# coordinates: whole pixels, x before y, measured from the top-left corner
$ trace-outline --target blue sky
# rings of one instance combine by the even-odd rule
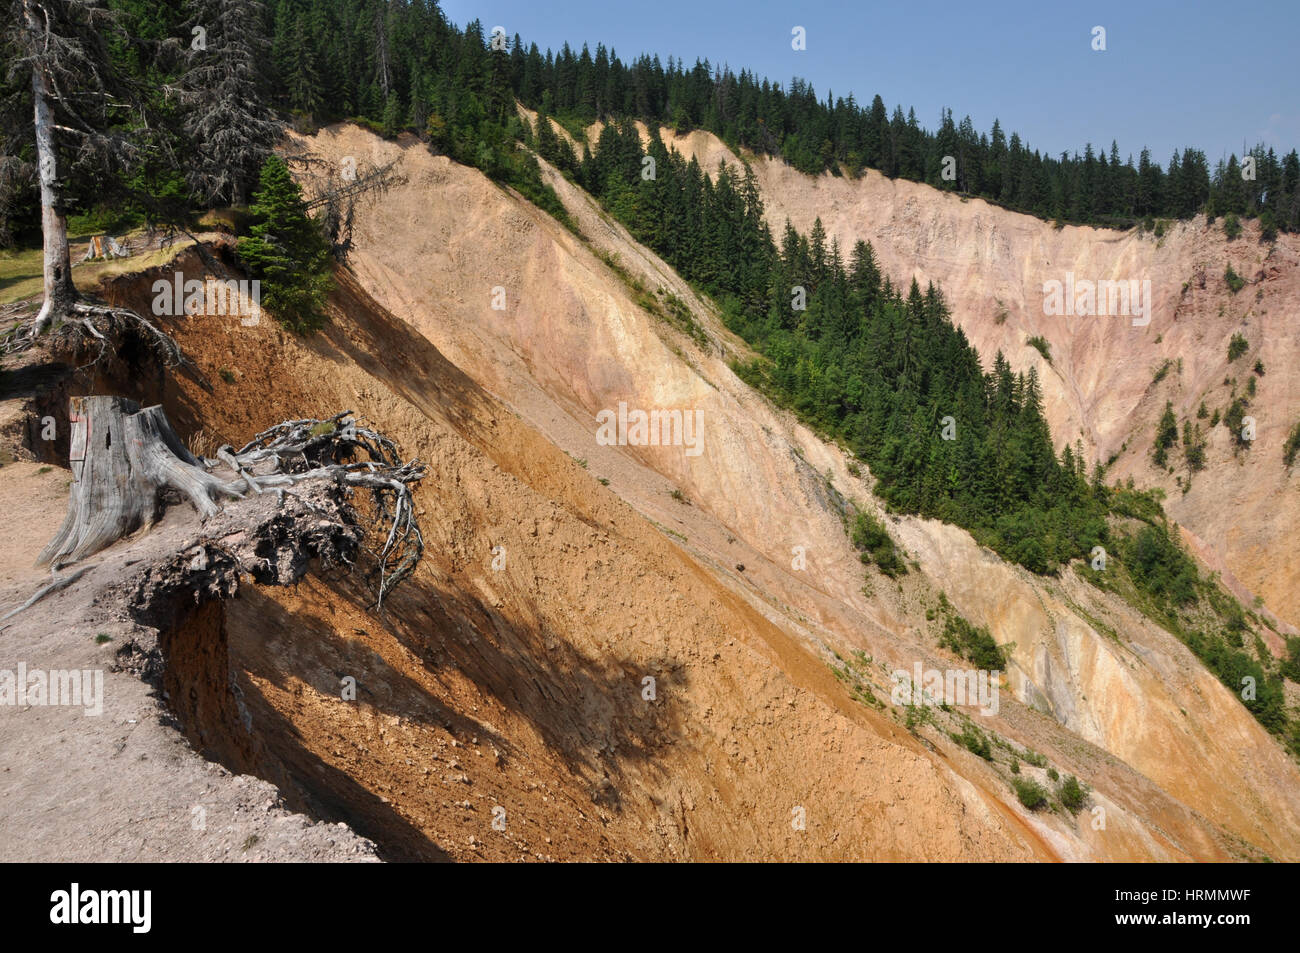
[[[951,107],[956,120],[969,113],[978,131],[988,132],[994,118],[1042,151],[1081,151],[1086,141],[1106,150],[1115,138],[1122,157],[1137,157],[1145,144],[1163,167],[1174,149],[1190,144],[1204,150],[1210,162],[1259,141],[1273,146],[1280,155],[1300,145],[1300,4],[1297,0],[1075,2],[1056,0],[951,3],[934,0],[789,3],[770,0],[657,0],[651,4],[624,0],[570,0],[561,4],[534,0],[442,0],[448,19],[461,26],[478,17],[486,32],[498,24],[545,49],[603,42],[627,62],[641,51],[728,64],[786,84],[796,75],[811,81],[823,101],[828,91],[866,103],[878,92],[892,113],[893,105],[914,106],[921,124],[934,130],[943,106]],[[807,50],[791,50],[791,29],[798,24],[807,30]],[[1107,51],[1092,51],[1092,28],[1105,26]]]

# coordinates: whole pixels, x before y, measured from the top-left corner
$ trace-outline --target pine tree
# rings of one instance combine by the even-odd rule
[[[254,223],[248,236],[240,237],[237,247],[239,256],[254,277],[263,282],[262,304],[284,325],[301,334],[319,329],[324,323],[323,306],[332,284],[329,247],[317,223],[310,216],[283,158],[272,154],[263,165],[251,210]]]
[[[385,137],[394,138],[402,131],[403,124],[401,104],[397,94],[390,94],[386,101],[381,122],[381,128]]]
[[[1158,424],[1153,456],[1157,465],[1164,468],[1167,464],[1167,450],[1174,445],[1178,438],[1178,427],[1176,418],[1173,411],[1171,402],[1167,402],[1166,407]]]
[[[312,116],[320,110],[323,103],[316,61],[317,52],[309,30],[306,14],[300,8],[285,6],[282,10],[287,18],[287,22],[280,68],[281,78],[289,106]]]

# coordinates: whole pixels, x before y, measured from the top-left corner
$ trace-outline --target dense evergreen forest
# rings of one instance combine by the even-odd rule
[[[1105,488],[1086,479],[1082,456],[1067,446],[1058,461],[1043,414],[1037,373],[1014,375],[1000,352],[987,376],[963,332],[952,323],[940,292],[931,285],[923,292],[914,280],[906,293],[880,273],[870,243],[858,242],[846,258],[834,239],[828,243],[819,219],[806,237],[787,224],[778,248],[764,223],[761,199],[751,173],[740,180],[723,167],[712,179],[653,135],[647,153],[654,161],[655,177],[645,177],[641,141],[633,125],[607,124],[594,151],[577,170],[578,180],[628,226],[634,236],[663,255],[681,274],[720,300],[727,323],[767,358],[739,371],[826,433],[843,441],[871,466],[880,493],[894,508],[955,522],[1010,559],[1040,573],[1088,552],[1105,538]]]
[[[461,29],[449,23],[432,0],[134,0],[107,0],[118,21],[103,37],[119,70],[107,93],[131,93],[132,104],[108,120],[145,142],[133,170],[80,156],[72,196],[156,218],[174,216],[205,198],[194,194],[195,176],[177,176],[175,160],[202,130],[183,120],[186,75],[282,112],[307,123],[358,118],[391,135],[408,129],[428,139],[435,148],[517,186],[554,213],[559,208],[512,146],[524,131],[513,110],[515,99],[567,122],[629,117],[664,123],[680,131],[701,127],[762,154],[779,155],[802,171],[855,175],[865,168],[988,199],[1048,219],[1120,226],[1195,215],[1259,217],[1265,234],[1300,229],[1300,157],[1259,146],[1249,150],[1255,177],[1243,179],[1242,159],[1234,155],[1213,164],[1194,146],[1176,152],[1163,167],[1144,150],[1135,162],[1112,142],[1108,150],[1085,145],[1083,154],[1045,156],[996,123],[986,134],[945,110],[935,131],[922,127],[913,110],[888,109],[878,95],[865,106],[848,97],[819,99],[810,86],[796,78],[785,85],[712,65],[641,55],[628,64],[603,46],[542,52],[517,36],[488,36],[477,21]],[[20,164],[0,164],[0,244],[30,239],[37,222],[33,178]],[[21,123],[30,123],[30,90],[21,68],[5,74],[0,154],[21,158],[27,142]],[[213,52],[236,43],[245,66],[237,77],[196,76],[189,56],[197,27]],[[237,192],[255,184],[259,164],[242,160],[232,172]],[[955,159],[953,180],[942,177],[944,156]]]
[[[564,212],[522,141],[577,179],[645,242],[723,305],[727,322],[765,357],[741,372],[868,461],[892,507],[958,522],[1005,556],[1038,572],[1050,571],[1104,539],[1106,504],[1099,472],[1085,478],[1082,455],[1067,447],[1058,459],[1042,414],[1037,378],[1013,375],[1000,353],[987,374],[935,288],[896,288],[878,270],[869,244],[844,252],[817,227],[803,237],[787,225],[778,245],[765,226],[755,182],[685,162],[655,135],[649,147],[658,175],[642,176],[643,149],[629,118],[662,119],[679,129],[700,125],[761,151],[778,152],[805,171],[877,166],[887,174],[938,180],[938,157],[957,154],[960,187],[1047,213],[1096,220],[1136,214],[1190,214],[1203,204],[1276,216],[1297,189],[1295,153],[1281,164],[1264,152],[1255,183],[1243,183],[1233,160],[1211,180],[1201,155],[1190,149],[1166,171],[1144,161],[1139,170],[1093,154],[1058,162],[1027,151],[1016,136],[975,137],[967,122],[928,133],[897,109],[889,120],[878,97],[867,111],[846,100],[822,103],[798,80],[787,89],[749,76],[641,56],[629,67],[604,49],[546,53],[501,34],[486,37],[477,21],[458,30],[433,3],[374,0],[186,0],[112,0],[113,26],[98,31],[113,69],[95,95],[131,108],[99,111],[108,133],[128,145],[111,162],[70,152],[66,193],[85,210],[100,206],[153,223],[184,222],[206,206],[243,203],[255,188],[272,140],[270,118],[276,113],[304,126],[349,117],[389,136],[412,129],[439,151],[513,185],[563,220]],[[611,117],[594,152],[577,158],[541,122],[537,134],[516,115],[516,100],[571,120]],[[11,235],[35,228],[35,201],[10,176],[6,203]],[[7,76],[9,104],[24,101],[21,69]],[[6,151],[25,148],[20,123],[4,130]],[[313,326],[305,311],[293,326]]]
[[[1045,156],[995,122],[989,133],[977,133],[968,117],[957,123],[946,109],[936,131],[923,128],[913,110],[888,109],[877,94],[868,107],[849,97],[818,99],[812,87],[796,78],[786,86],[698,61],[693,65],[642,54],[627,65],[603,46],[542,52],[517,36],[486,37],[477,21],[460,31],[446,24],[433,5],[362,0],[271,0],[275,29],[275,62],[283,77],[283,103],[291,109],[332,118],[363,116],[391,132],[404,128],[425,132],[448,149],[464,149],[457,139],[480,139],[484,119],[505,126],[513,115],[513,100],[562,118],[587,122],[604,117],[632,117],[667,124],[681,133],[699,127],[760,153],[782,156],[801,171],[858,174],[864,168],[986,198],[1007,207],[1058,220],[1128,227],[1147,218],[1187,218],[1195,214],[1260,216],[1265,229],[1300,230],[1300,158],[1294,149],[1283,158],[1264,146],[1253,147],[1254,179],[1243,179],[1240,159],[1234,155],[1210,165],[1203,151],[1190,146],[1174,153],[1164,168],[1144,149],[1135,163],[1112,141],[1108,151],[1087,144],[1082,155]],[[955,158],[955,178],[942,177],[943,156]]]

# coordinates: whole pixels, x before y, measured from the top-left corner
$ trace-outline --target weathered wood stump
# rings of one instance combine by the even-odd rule
[[[70,459],[74,480],[64,523],[37,559],[55,569],[93,554],[136,531],[149,528],[161,516],[168,494],[179,494],[193,505],[202,521],[220,513],[222,502],[274,490],[282,506],[287,489],[309,482],[328,495],[331,506],[348,525],[362,530],[369,523],[379,544],[374,551],[378,606],[387,592],[412,572],[424,552],[411,489],[427,472],[418,461],[402,462],[392,441],[371,429],[358,425],[349,410],[330,418],[285,421],[259,434],[238,450],[226,444],[216,450],[216,459],[198,459],[181,443],[159,405],[141,410],[135,401],[118,397],[72,397]],[[363,517],[351,503],[353,492],[368,491],[372,506]],[[306,525],[286,530],[309,537],[321,527]],[[225,471],[227,480],[212,471]]]
[[[72,397],[70,461],[74,477],[68,511],[62,526],[38,557],[38,563],[59,565],[77,561],[138,530],[152,526],[162,511],[162,492],[169,488],[189,498],[203,518],[218,512],[217,499],[241,496],[237,485],[217,479],[182,445],[159,405],[141,410],[136,402],[121,397]]]
[[[111,236],[96,236],[91,237],[88,243],[86,251],[81,260],[84,262],[102,258],[121,258],[130,257],[130,249]]]

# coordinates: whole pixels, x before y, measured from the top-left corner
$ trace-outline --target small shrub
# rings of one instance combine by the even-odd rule
[[[1234,333],[1230,341],[1228,349],[1228,361],[1234,361],[1248,350],[1248,343],[1244,337],[1239,333]]]
[[[941,646],[948,648],[969,661],[978,668],[990,672],[1004,670],[1006,662],[1003,649],[997,644],[986,627],[976,627],[963,617],[953,612],[949,614],[940,641]]]
[[[233,372],[228,368],[220,368],[219,375],[224,382],[231,385],[235,384],[236,378]]]
[[[1045,360],[1050,364],[1052,361],[1049,343],[1042,336],[1036,335],[1028,338],[1026,344],[1038,350]]]
[[[1054,767],[1049,767],[1047,770],[1047,777],[1054,782],[1059,780],[1059,775],[1057,771]]]
[[[1298,452],[1300,452],[1300,423],[1299,421],[1291,431],[1284,445],[1283,452],[1284,460],[1286,467],[1291,467],[1294,463]]]
[[[1229,241],[1234,240],[1240,236],[1241,232],[1241,226],[1237,216],[1233,213],[1229,213],[1224,216],[1223,223],[1223,229],[1226,237]]]
[[[1032,811],[1037,810],[1046,805],[1047,801],[1047,792],[1041,785],[1030,779],[1017,777],[1012,779],[1012,785],[1018,798],[1023,806]]]
[[[952,736],[953,740],[965,747],[970,751],[985,760],[992,760],[992,751],[987,738],[976,726],[968,725],[963,728],[962,734]]]
[[[1078,813],[1083,807],[1087,792],[1083,786],[1074,775],[1069,775],[1061,785],[1058,791],[1058,795],[1063,805],[1073,813]]]
[[[1288,636],[1286,641],[1287,655],[1282,661],[1279,668],[1279,673],[1285,678],[1300,685],[1300,636]]]
[[[1225,269],[1224,279],[1226,283],[1233,294],[1237,293],[1245,285],[1245,280],[1239,276],[1229,264]]]
[[[882,573],[892,578],[907,572],[906,566],[900,557],[893,541],[882,523],[872,514],[864,510],[859,510],[851,534],[851,541],[860,552],[861,561],[865,564],[875,563]]]

